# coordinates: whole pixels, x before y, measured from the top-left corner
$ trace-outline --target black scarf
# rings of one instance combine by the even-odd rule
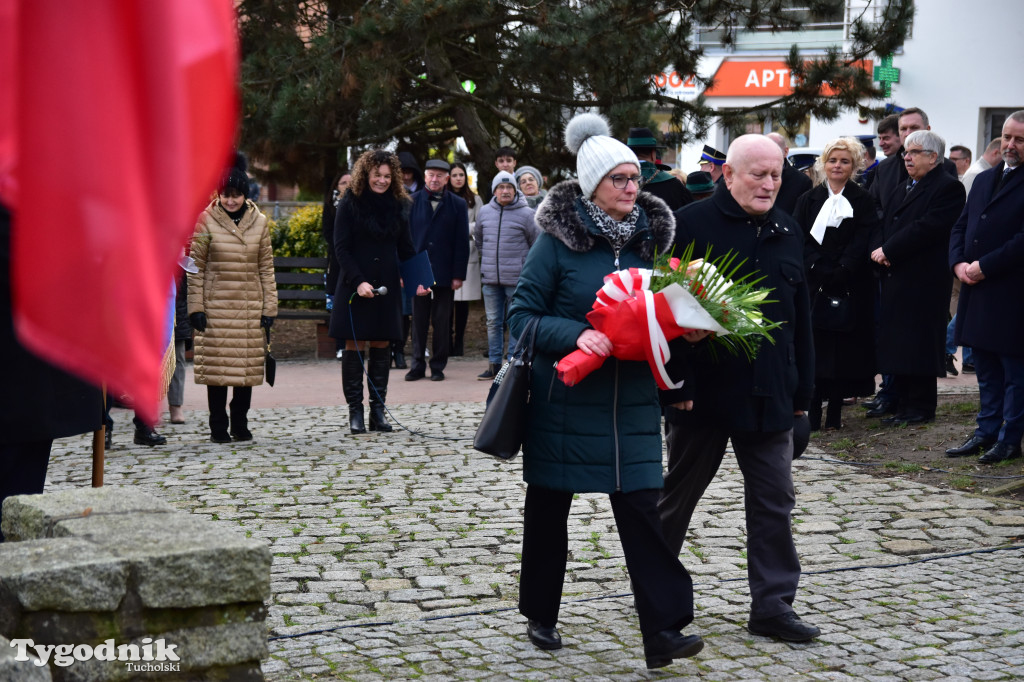
[[[393,239],[398,233],[400,225],[397,219],[398,211],[398,202],[390,191],[379,195],[368,188],[357,199],[357,204],[361,210],[362,226],[373,239],[381,241],[387,241]]]

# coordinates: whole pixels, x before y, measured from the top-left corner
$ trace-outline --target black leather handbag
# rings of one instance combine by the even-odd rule
[[[834,332],[852,332],[856,323],[852,299],[849,294],[839,295],[826,294],[820,289],[815,297],[811,312],[812,326],[816,329]]]
[[[276,360],[271,353],[270,334],[270,329],[265,327],[265,331],[267,343],[265,350],[265,379],[267,384],[273,387],[276,376]]]
[[[474,437],[473,448],[504,460],[512,459],[520,451],[527,429],[527,414],[530,392],[530,385],[534,346],[538,317],[534,317],[528,323],[517,343],[510,360],[505,363],[495,377],[489,392],[484,415]]]

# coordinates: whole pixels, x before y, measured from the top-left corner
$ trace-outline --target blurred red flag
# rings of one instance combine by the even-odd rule
[[[0,77],[3,95],[13,107],[15,169],[3,200],[13,208],[11,275],[15,325],[21,342],[43,358],[115,393],[128,392],[144,420],[155,421],[160,393],[161,360],[166,346],[166,306],[179,252],[193,230],[197,216],[229,162],[237,117],[237,40],[232,0],[0,0],[0,22],[15,16],[13,80]],[[0,152],[7,136],[0,130]],[[0,115],[0,125],[12,117]]]

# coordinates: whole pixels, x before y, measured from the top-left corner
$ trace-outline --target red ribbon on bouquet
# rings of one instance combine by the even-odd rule
[[[586,317],[593,328],[605,334],[613,344],[612,355],[620,360],[647,361],[659,387],[664,390],[681,387],[682,382],[672,382],[663,365],[669,358],[668,342],[693,330],[678,325],[664,292],[649,291],[652,270],[632,268],[610,274],[604,278],[604,285],[597,293],[593,309]],[[595,354],[589,355],[580,350],[576,350],[560,360],[556,368],[559,379],[568,386],[573,386],[602,365],[607,358]]]

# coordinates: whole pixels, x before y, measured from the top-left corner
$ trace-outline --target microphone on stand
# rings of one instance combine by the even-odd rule
[[[388,291],[387,287],[383,285],[377,288],[371,290],[374,296],[380,296],[387,295]]]

